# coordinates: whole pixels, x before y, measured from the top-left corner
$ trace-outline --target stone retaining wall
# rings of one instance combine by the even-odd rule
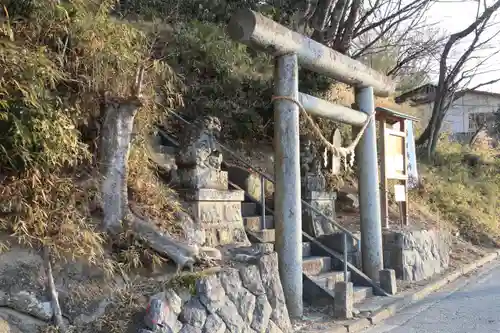
[[[194,295],[183,299],[177,292],[170,290],[155,296],[163,298],[172,310],[174,315],[168,321],[174,332],[191,333],[281,333],[293,332],[285,303],[284,295],[279,277],[277,255],[273,253],[262,257],[253,264],[235,268],[224,268],[220,273],[200,278],[196,283]]]
[[[394,269],[398,279],[412,281],[419,281],[427,278],[439,273],[448,268],[449,262],[450,236],[447,232],[435,229],[429,230],[418,230],[390,231],[384,232],[383,237],[384,263],[384,267]]]

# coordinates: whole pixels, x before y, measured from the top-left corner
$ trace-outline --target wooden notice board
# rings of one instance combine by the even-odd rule
[[[400,221],[402,225],[408,225],[408,167],[406,121],[410,120],[412,121],[416,119],[387,109],[378,107],[376,109],[376,118],[379,122],[379,139],[380,161],[380,176],[381,208],[383,224],[385,228],[389,228],[388,199],[388,192],[393,193],[400,210]],[[388,188],[388,180],[395,180],[396,185],[392,188]]]

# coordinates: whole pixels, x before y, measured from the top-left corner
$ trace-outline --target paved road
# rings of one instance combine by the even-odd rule
[[[500,332],[500,262],[497,261],[480,270],[475,276],[464,278],[448,286],[424,300],[404,310],[400,313],[371,329],[365,331],[365,333],[484,333]]]

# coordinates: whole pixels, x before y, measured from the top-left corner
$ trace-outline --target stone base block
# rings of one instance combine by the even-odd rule
[[[304,204],[302,218],[304,231],[312,235],[317,237],[334,233],[337,229],[330,221],[319,214],[309,209]],[[303,193],[303,197],[306,202],[320,211],[328,217],[334,220],[335,218],[335,206],[336,194],[334,193],[311,191],[307,191]]]
[[[440,273],[448,267],[449,263],[450,235],[442,230],[432,229],[430,230],[417,230],[389,231],[383,232],[384,268],[394,269],[397,278],[402,280],[415,281],[419,281]]]
[[[342,319],[349,319],[353,318],[354,298],[354,291],[352,282],[338,282],[335,284],[334,295],[334,314],[335,318]]]
[[[179,183],[182,188],[193,189],[205,189],[228,190],[228,176],[227,172],[210,168],[205,168],[197,167],[190,169],[178,169],[177,174],[179,181]]]
[[[241,203],[244,199],[244,191],[227,191],[208,189],[201,189],[196,191],[185,191],[181,192],[186,202],[185,207],[188,212],[205,233],[206,239],[205,246],[215,246],[231,244],[238,244],[247,245],[249,242],[245,232],[241,210]]]
[[[384,269],[379,271],[379,279],[381,288],[385,291],[391,295],[395,295],[397,293],[397,289],[396,276],[395,271],[392,269]]]

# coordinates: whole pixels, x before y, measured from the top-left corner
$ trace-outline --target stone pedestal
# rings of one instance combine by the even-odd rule
[[[179,179],[180,186],[183,188],[196,189],[207,189],[228,190],[228,172],[206,167],[196,167],[187,169],[179,169],[177,172]]]
[[[308,208],[304,204],[303,211],[302,222],[304,231],[309,234],[317,237],[334,233],[336,231],[336,227],[328,220],[319,214]],[[320,211],[329,218],[335,220],[335,207],[336,193],[325,192],[321,191],[311,191],[303,190],[302,195],[303,200]]]
[[[185,190],[181,191],[185,200],[185,205],[188,212],[205,233],[206,238],[205,245],[210,247],[230,244],[241,245],[250,245],[245,232],[241,210],[241,203],[244,199],[244,192],[239,190],[198,189],[199,190]]]
[[[241,203],[244,199],[244,192],[239,190],[233,191],[228,189],[228,172],[220,170],[223,158],[217,139],[220,135],[221,127],[219,118],[209,116],[197,118],[192,126],[188,126],[179,139],[180,149],[176,157],[177,171],[181,190],[178,191],[183,195],[187,212],[191,215],[195,222],[205,234],[204,245],[212,247],[223,245],[250,245],[245,232],[241,210]]]

